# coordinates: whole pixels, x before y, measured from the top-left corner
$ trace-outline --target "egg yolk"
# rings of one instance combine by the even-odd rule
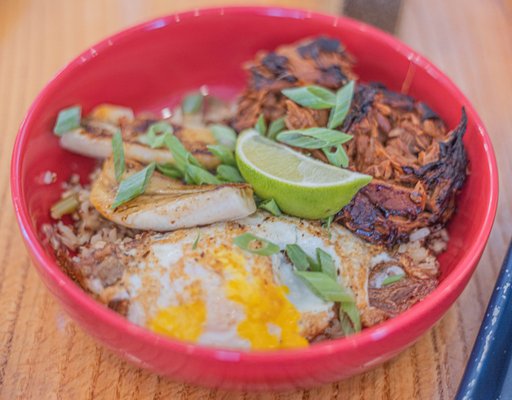
[[[241,255],[228,250],[220,248],[215,251],[215,260],[223,265],[230,279],[226,282],[226,295],[228,299],[240,304],[244,307],[246,318],[238,325],[237,330],[239,335],[250,342],[252,349],[270,349],[303,347],[308,345],[308,341],[299,334],[299,326],[300,314],[286,296],[287,287],[276,285],[263,276],[250,276],[244,267],[245,261]]]
[[[181,303],[176,306],[171,306],[161,310],[157,314],[149,323],[148,326],[153,331],[178,339],[188,341],[197,341],[203,331],[203,327],[206,320],[207,310],[202,298],[202,289],[199,284],[193,283],[186,288],[189,295],[189,300]]]
[[[246,316],[237,326],[238,335],[249,342],[252,349],[271,349],[304,347],[308,345],[308,341],[300,335],[299,323],[301,315],[295,307],[286,296],[288,290],[287,286],[278,286],[273,282],[272,275],[268,270],[256,271],[251,275],[245,268],[246,261],[242,254],[229,248],[222,246],[208,252],[209,267],[223,275],[226,298],[242,306]],[[207,309],[203,299],[202,292],[199,282],[188,287],[189,300],[176,305],[160,310],[148,325],[151,330],[178,339],[188,341],[197,341],[201,335],[207,318]]]

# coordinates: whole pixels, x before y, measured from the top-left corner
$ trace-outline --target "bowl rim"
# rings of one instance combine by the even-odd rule
[[[35,99],[23,120],[16,137],[11,160],[11,193],[16,217],[22,236],[36,266],[45,272],[82,311],[93,314],[98,321],[147,344],[161,346],[167,351],[208,359],[264,364],[300,360],[309,360],[357,348],[363,348],[370,343],[400,334],[403,330],[415,325],[431,310],[436,308],[449,299],[451,291],[463,285],[471,276],[485,247],[497,211],[498,193],[498,173],[496,159],[490,138],[482,122],[470,102],[448,77],[426,58],[389,34],[362,22],[343,16],[337,16],[296,8],[265,6],[232,6],[195,9],[155,18],[135,25],[111,35],[91,46],[68,63],[50,79]],[[185,342],[156,334],[148,329],[137,326],[95,300],[70,279],[52,257],[46,253],[38,238],[37,230],[32,225],[28,207],[25,201],[21,182],[22,150],[26,145],[28,128],[35,112],[44,105],[44,100],[59,80],[114,44],[128,40],[135,34],[164,27],[186,19],[226,14],[247,15],[301,19],[314,19],[328,26],[343,23],[351,29],[376,37],[382,44],[390,47],[424,70],[452,92],[465,106],[469,117],[473,119],[485,150],[490,180],[489,202],[486,206],[484,222],[473,244],[458,261],[450,274],[451,278],[441,282],[437,288],[422,301],[400,315],[352,336],[320,342],[304,348],[287,350],[251,351],[212,347]]]

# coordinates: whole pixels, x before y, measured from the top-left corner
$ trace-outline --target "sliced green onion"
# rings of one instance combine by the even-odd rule
[[[261,113],[254,127],[260,134],[264,136],[266,135],[267,127],[264,115],[262,114]]]
[[[361,331],[362,325],[361,327],[360,313],[356,305],[355,300],[349,302],[342,302],[340,305],[340,322],[342,330],[345,336],[356,333]]]
[[[324,220],[322,224],[322,227],[327,230],[329,239],[331,239],[331,225],[335,217],[335,215],[331,215]]]
[[[193,114],[199,112],[202,106],[204,97],[202,94],[198,93],[191,93],[184,97],[183,101],[182,102],[182,109],[185,114]]]
[[[193,243],[192,248],[194,250],[196,249],[200,238],[200,233],[198,233]]]
[[[405,274],[398,274],[396,275],[391,275],[387,277],[383,280],[381,285],[383,286],[387,286],[397,282],[401,280],[405,277]]]
[[[115,209],[121,205],[143,194],[155,169],[156,164],[153,162],[147,166],[143,169],[137,172],[123,180],[120,184],[114,201],[112,205],[112,209]]]
[[[274,199],[270,199],[262,202],[258,205],[258,207],[265,210],[269,212],[274,216],[278,216],[282,215],[282,213],[280,209]]]
[[[354,81],[351,81],[336,92],[336,105],[331,110],[328,122],[328,128],[333,129],[337,128],[342,124],[346,117],[349,111],[353,96],[354,92],[354,88],[355,84]]]
[[[74,194],[61,199],[52,206],[50,211],[52,219],[60,219],[64,215],[71,214],[77,210],[79,206],[79,202],[76,195]]]
[[[201,167],[201,165],[183,145],[177,137],[172,134],[164,134],[164,142],[173,155],[175,166],[177,168],[184,173],[186,167],[189,163],[199,167]]]
[[[227,147],[233,150],[235,149],[237,137],[236,132],[231,128],[225,125],[216,124],[214,125],[210,125],[209,127],[214,137],[218,143]]]
[[[53,129],[54,135],[61,136],[65,133],[80,127],[81,117],[81,106],[74,106],[62,110],[59,112],[56,123]]]
[[[267,133],[267,137],[273,140],[276,138],[277,134],[284,130],[286,128],[285,121],[283,117],[280,118],[273,121],[272,121],[270,125]]]
[[[326,128],[315,127],[301,130],[290,130],[279,133],[276,138],[279,141],[291,146],[309,149],[320,149],[325,147],[329,147],[344,143],[352,139],[352,136],[337,130],[328,129]]]
[[[349,164],[349,160],[347,155],[344,149],[341,144],[335,145],[335,151],[333,152],[331,151],[332,147],[328,147],[321,149],[326,156],[330,164],[340,167],[346,168]]]
[[[329,90],[319,86],[313,85],[300,87],[287,89],[282,90],[282,94],[294,101],[296,103],[305,107],[316,109],[328,109],[334,107],[336,104],[336,94]]]
[[[125,170],[125,160],[122,135],[119,130],[112,136],[112,148],[114,163],[115,177],[117,182],[120,182],[123,174]]]
[[[166,122],[160,121],[149,126],[146,132],[145,136],[142,137],[144,143],[148,144],[152,148],[158,148],[164,146],[165,142],[166,134],[173,134],[173,129],[171,125]]]
[[[220,184],[221,182],[219,179],[209,172],[201,167],[188,163],[185,168],[185,175],[188,179],[186,180],[197,185],[209,184],[216,185]]]
[[[236,166],[236,162],[235,158],[234,153],[231,149],[226,146],[222,145],[207,145],[207,147],[212,154],[219,158],[222,164],[230,165],[232,166]]]
[[[233,243],[237,246],[244,250],[258,255],[269,256],[273,254],[278,253],[280,250],[279,246],[267,240],[254,235],[250,233],[245,233],[238,236],[233,239]]]
[[[183,177],[183,173],[177,168],[173,165],[169,164],[156,164],[156,168],[159,172],[168,177],[170,177],[176,179],[182,179]]]
[[[322,227],[325,229],[330,230],[331,225],[334,219],[335,215],[331,215],[325,219],[322,224]]]
[[[301,278],[311,290],[321,298],[327,301],[340,302],[354,302],[353,296],[349,290],[343,287],[334,279],[322,272],[314,271],[295,271],[295,274]]]
[[[334,263],[334,261],[330,254],[326,252],[320,248],[316,248],[316,252],[318,263],[320,266],[320,270],[325,274],[335,280],[337,280],[337,269]]]
[[[217,167],[217,177],[222,180],[228,182],[237,183],[241,183],[245,182],[244,178],[241,175],[237,168],[229,165],[221,165]]]
[[[287,244],[285,250],[286,250],[286,254],[292,263],[298,271],[307,271],[310,266],[310,262],[308,257],[306,253],[302,249],[299,245],[295,244]]]

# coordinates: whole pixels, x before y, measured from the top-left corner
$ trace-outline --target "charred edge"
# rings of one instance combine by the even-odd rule
[[[321,76],[322,83],[326,86],[333,87],[340,87],[347,83],[348,83],[348,78],[342,71],[339,65],[332,65],[329,67],[320,69],[322,73]]]
[[[417,177],[425,182],[429,188],[436,184],[442,179],[454,179],[455,186],[457,189],[461,188],[465,180],[467,164],[467,156],[463,142],[463,137],[466,131],[467,125],[467,115],[464,107],[462,109],[461,120],[458,125],[451,133],[447,141],[440,143],[440,154],[439,159],[420,168],[416,169],[407,166],[401,168],[405,174],[413,174]]]
[[[377,93],[376,89],[369,85],[361,84],[356,85],[356,86],[354,95],[350,110],[342,126],[342,131],[349,132],[353,125],[356,124],[366,117],[372,108],[375,97]]]
[[[285,56],[278,55],[275,53],[268,53],[262,60],[262,64],[271,72],[276,75],[280,75],[287,72],[288,60]]]
[[[432,110],[428,105],[422,102],[418,102],[416,105],[416,110],[419,114],[422,122],[426,120],[440,120],[440,119],[439,115]]]
[[[343,52],[343,48],[338,40],[330,38],[324,37],[320,37],[304,45],[298,47],[297,50],[299,54],[302,58],[310,58],[314,59],[318,58],[321,52],[330,53]]]

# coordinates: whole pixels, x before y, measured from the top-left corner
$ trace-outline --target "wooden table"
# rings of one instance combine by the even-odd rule
[[[397,32],[401,39],[428,57],[450,76],[470,98],[486,124],[495,146],[501,175],[501,195],[497,219],[489,243],[474,277],[461,297],[442,320],[413,346],[393,360],[365,374],[314,390],[285,393],[243,394],[208,390],[172,382],[131,366],[97,344],[66,317],[40,281],[31,265],[16,225],[11,203],[8,178],[11,150],[18,127],[28,107],[41,88],[64,63],[96,41],[129,25],[160,15],[187,8],[223,4],[222,0],[192,0],[188,1],[142,0],[0,0],[0,7],[0,350],[0,399],[7,399],[137,399],[141,398],[204,399],[312,399],[321,398],[360,399],[451,399],[455,393],[480,323],[508,242],[512,234],[512,188],[510,184],[512,143],[512,3],[506,0],[404,0]],[[338,0],[261,1],[260,4],[290,5],[337,13],[342,8]],[[248,3],[238,0],[230,3]]]

